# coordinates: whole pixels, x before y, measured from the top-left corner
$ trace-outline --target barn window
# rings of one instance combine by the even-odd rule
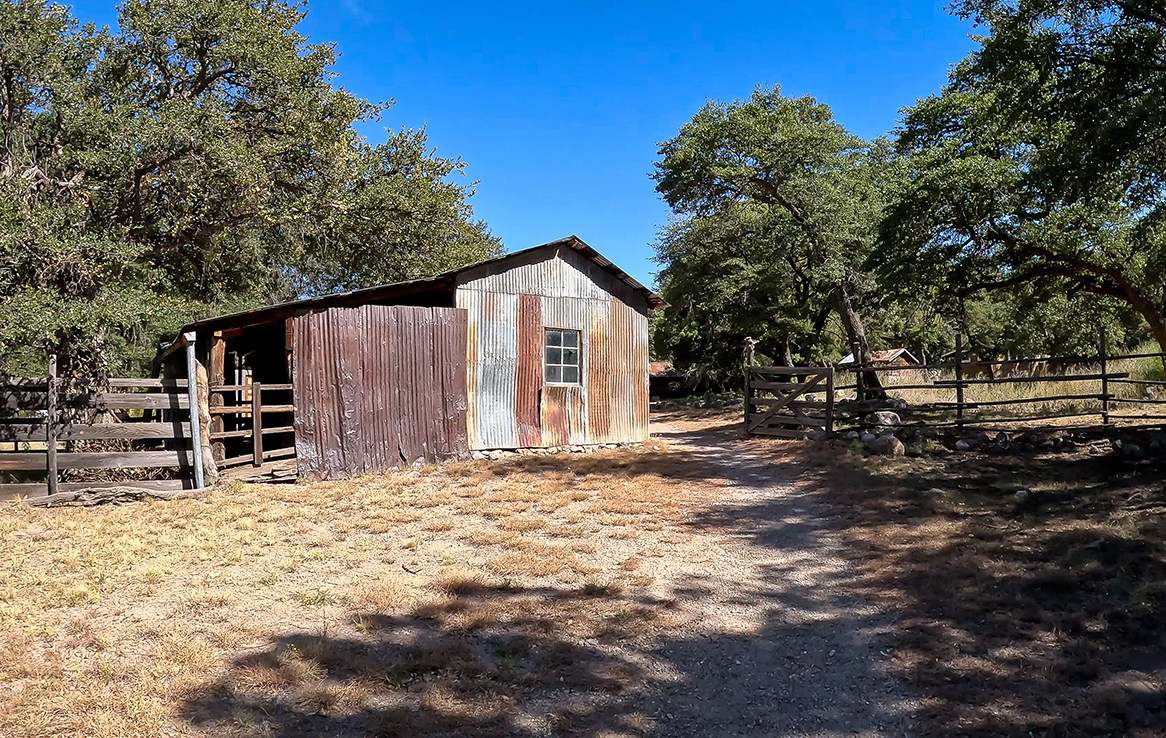
[[[551,383],[580,384],[580,332],[575,330],[545,329],[545,381]]]

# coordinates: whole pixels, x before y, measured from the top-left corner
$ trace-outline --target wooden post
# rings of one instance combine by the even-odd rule
[[[955,338],[955,374],[957,401],[957,427],[962,431],[964,424],[964,385],[962,378],[963,349],[961,332],[957,331]]]
[[[1107,359],[1106,336],[1104,326],[1100,329],[1098,349],[1100,362],[1102,405],[1102,415],[1103,425],[1110,425],[1109,406],[1109,395],[1107,369]]]
[[[57,442],[59,432],[58,403],[58,356],[54,354],[49,356],[46,408],[46,461],[48,492],[49,496],[58,492],[58,475]]]
[[[745,376],[744,383],[744,426],[745,434],[748,436],[751,405],[751,369],[754,364],[755,358],[755,349],[756,341],[750,337],[745,338],[746,350],[746,363],[744,372]]]
[[[207,367],[209,390],[209,408],[219,407],[225,404],[222,392],[216,390],[216,386],[221,388],[225,383],[225,340],[220,330],[212,334],[209,339],[209,363]],[[213,459],[217,462],[221,462],[226,458],[225,445],[212,437],[211,443]],[[211,415],[210,428],[212,435],[225,431],[224,415]]]
[[[187,383],[191,437],[191,446],[190,455],[194,472],[195,489],[202,489],[205,485],[204,472],[202,462],[202,450],[201,427],[198,413],[199,401],[198,396],[197,363],[195,354],[196,332],[188,332],[183,335],[186,345]]]
[[[834,405],[834,380],[835,370],[833,366],[828,366],[827,371],[826,409],[825,420],[825,430],[827,434],[833,435]]]
[[[854,368],[856,389],[856,399],[859,403],[865,400],[865,388],[860,355],[860,343],[856,341],[852,343],[852,356],[853,360],[852,367]]]
[[[261,395],[261,382],[253,382],[251,386],[252,398],[252,422],[253,452],[253,466],[258,467],[263,464],[263,451],[262,428],[261,414],[262,410]]]

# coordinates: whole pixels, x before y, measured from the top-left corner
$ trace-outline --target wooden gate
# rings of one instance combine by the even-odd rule
[[[803,438],[815,431],[832,432],[834,411],[834,367],[768,367],[749,366],[746,386],[745,409],[745,434],[797,438]],[[824,395],[823,399],[814,399],[813,395]]]

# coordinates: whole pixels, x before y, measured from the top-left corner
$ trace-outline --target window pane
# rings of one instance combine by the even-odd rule
[[[562,382],[561,367],[557,366],[548,366],[546,369],[546,382]]]
[[[562,370],[562,381],[566,383],[578,383],[579,379],[578,368],[575,366],[565,366]]]
[[[562,345],[566,347],[578,347],[579,331],[562,331]]]
[[[562,351],[562,359],[561,363],[565,365],[571,365],[578,366],[579,362],[579,354],[578,349],[570,348],[564,348]]]
[[[555,364],[562,364],[562,349],[560,348],[547,346],[546,351],[546,362],[548,365]]]
[[[563,332],[558,330],[546,330],[546,346],[561,346],[562,342]]]

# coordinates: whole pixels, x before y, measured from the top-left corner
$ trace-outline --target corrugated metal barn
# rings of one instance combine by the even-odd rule
[[[464,457],[474,450],[513,449],[645,441],[648,435],[648,314],[663,301],[578,238],[573,236],[430,278],[289,303],[211,319],[187,327],[209,379],[209,443],[220,472],[244,477],[294,458],[299,475],[309,478],[330,478],[408,464]]]

